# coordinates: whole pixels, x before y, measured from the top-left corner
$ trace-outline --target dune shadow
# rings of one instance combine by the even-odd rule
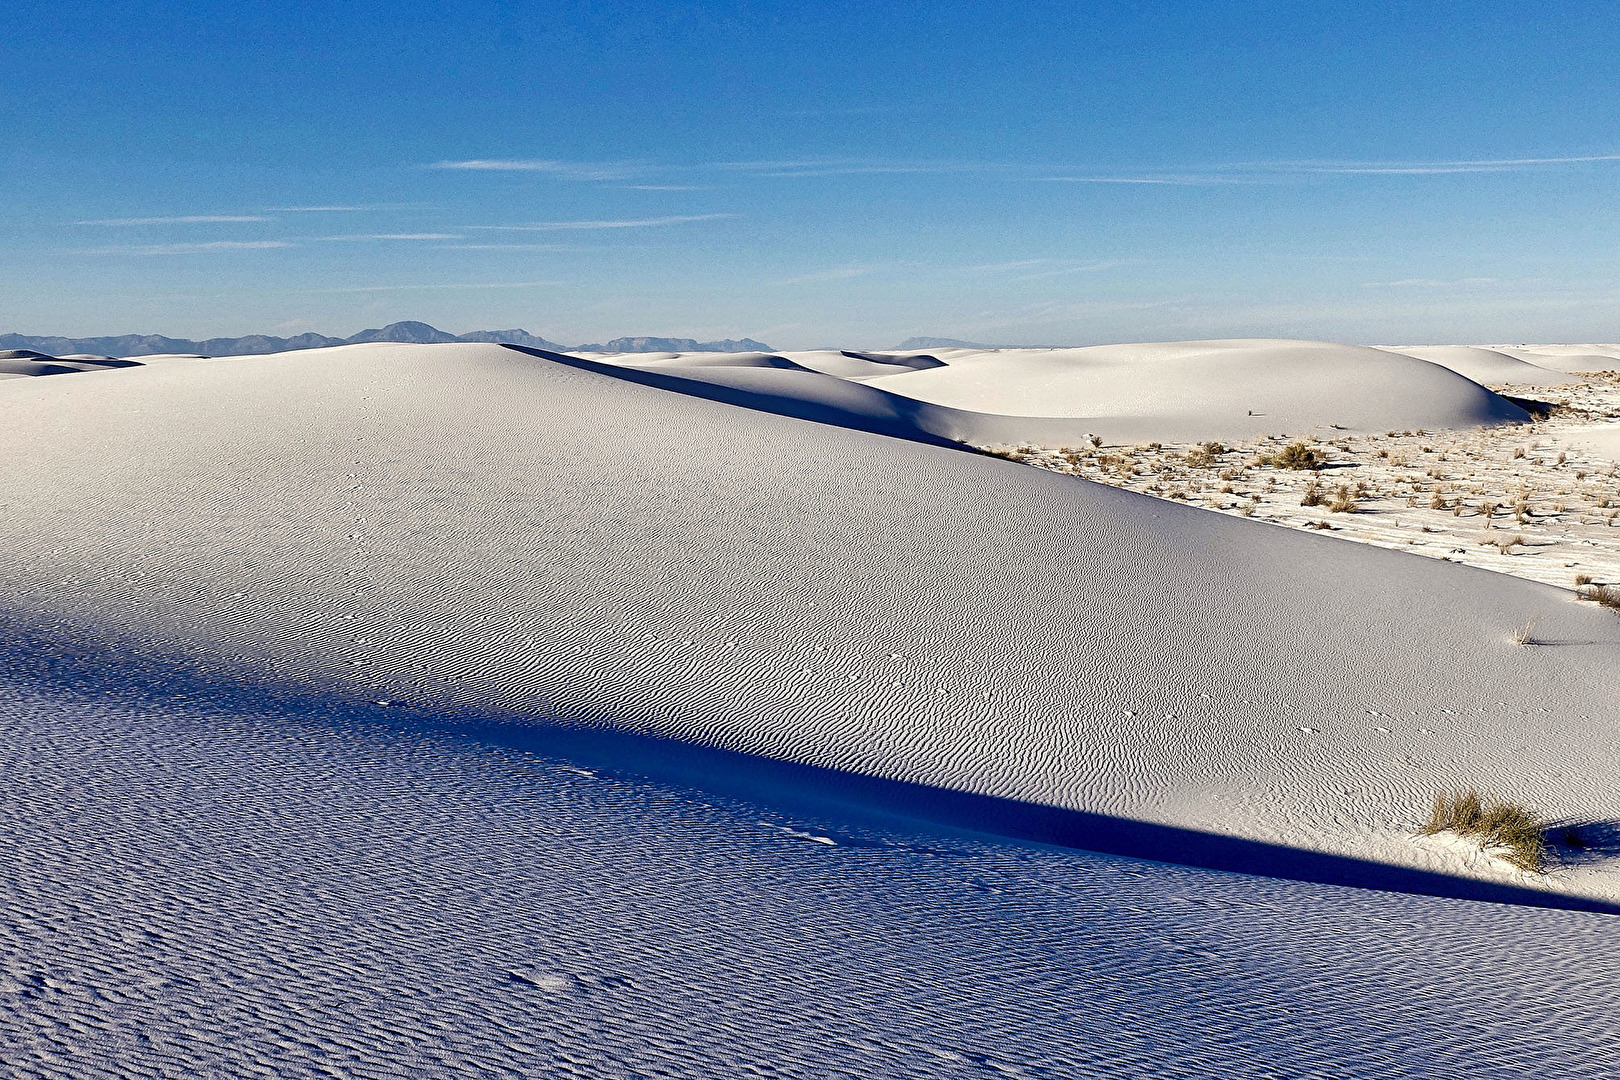
[[[1610,861],[1620,857],[1620,820],[1565,820],[1555,822],[1547,831],[1560,866],[1584,866]]]
[[[873,817],[904,823],[939,826],[1001,838],[1232,873],[1447,898],[1620,914],[1620,905],[1499,882],[1462,877],[1175,826],[870,776],[616,730],[491,724],[478,728],[480,741],[568,758],[604,771],[621,770],[748,800],[831,816]]]
[[[880,391],[883,400],[894,412],[894,416],[866,415],[856,411],[835,408],[813,399],[755,389],[746,389],[679,376],[681,374],[655,369],[617,365],[520,345],[502,344],[507,349],[624,381],[773,414],[960,450],[963,443],[927,431],[922,417],[933,407],[909,398]],[[809,377],[820,373],[806,372]]]
[[[134,645],[53,626],[46,630],[22,616],[0,611],[0,687],[71,701],[140,707],[180,707],[228,716],[300,722],[329,729],[437,736],[562,759],[602,772],[630,774],[772,806],[839,819],[929,825],[992,837],[1239,874],[1466,900],[1620,914],[1620,904],[1097,813],[937,787],[711,747],[611,727],[616,716],[559,716],[367,700],[342,688],[246,677],[189,659],[154,655]],[[1620,822],[1569,822],[1584,846],[1559,846],[1591,862],[1620,852]]]

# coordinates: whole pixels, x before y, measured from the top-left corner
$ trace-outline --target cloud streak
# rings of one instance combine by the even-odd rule
[[[480,159],[438,162],[424,167],[432,169],[536,172],[574,180],[623,181],[638,177],[677,177],[705,173],[781,179],[850,176],[982,174],[1003,176],[1010,180],[1062,183],[1164,187],[1278,183],[1295,176],[1410,176],[1518,172],[1620,162],[1620,154],[1412,161],[1293,160],[1205,164],[1133,172],[1094,170],[1083,166],[973,161],[891,161],[845,158],[722,161],[680,165],[572,162],[540,159]],[[649,182],[630,186],[644,190],[687,190],[700,185]]]
[[[127,254],[152,256],[218,253],[237,251],[283,249],[298,246],[292,242],[279,240],[262,241],[224,241],[146,245],[124,245],[87,249],[83,249],[82,254],[111,255]]]
[[[1422,162],[1280,162],[1251,167],[1281,172],[1334,175],[1437,175],[1467,173],[1511,172],[1535,170],[1564,166],[1620,162],[1620,154],[1555,157],[1486,159]]]
[[[330,288],[305,291],[322,294],[337,294],[417,291],[496,289],[515,289],[559,286],[559,281],[525,281],[521,282],[475,282],[363,286]]]
[[[269,207],[265,209],[265,213],[304,213],[327,212],[357,212],[370,211],[388,208],[380,203],[373,205],[321,205]]]
[[[165,216],[103,219],[74,221],[74,225],[112,226],[116,227],[170,224],[241,223],[269,222],[276,219],[261,215],[184,215],[182,216]]]
[[[1251,185],[1269,182],[1258,177],[1229,175],[1161,175],[1121,176],[1053,175],[1032,178],[1038,182],[1113,185],[1168,186]]]
[[[533,232],[584,230],[604,230],[654,227],[731,218],[737,215],[723,213],[711,213],[691,215],[676,215],[653,218],[635,219],[580,220],[570,221],[542,222],[513,225],[475,225],[464,227],[470,230]]]
[[[592,181],[624,180],[645,172],[645,167],[624,163],[585,163],[543,159],[470,159],[466,160],[445,160],[429,164],[425,168],[436,170],[484,172],[522,172],[546,174],[565,179]]]
[[[352,234],[317,237],[311,239],[323,241],[346,242],[384,241],[439,241],[465,239],[461,234],[441,233],[375,233],[373,234]]]
[[[873,271],[873,267],[848,267],[814,272],[777,282],[781,285],[790,285],[837,282],[867,275]]]

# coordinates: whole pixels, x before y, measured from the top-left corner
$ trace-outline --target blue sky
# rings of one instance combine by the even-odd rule
[[[1151,2],[978,4],[554,3],[58,3],[12,0],[0,14],[0,331],[74,334],[346,333],[411,317],[455,331],[520,327],[569,344],[623,334],[757,337],[779,348],[892,344],[915,333],[1025,346],[1222,336],[1297,336],[1358,342],[1620,340],[1620,79],[1620,17],[1612,3]]]

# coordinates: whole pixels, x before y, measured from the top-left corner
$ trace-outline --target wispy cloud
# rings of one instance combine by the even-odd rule
[[[425,166],[430,169],[487,172],[526,172],[546,174],[566,179],[593,181],[623,180],[645,172],[645,167],[627,163],[588,163],[538,159],[472,159],[439,161]]]
[[[424,167],[435,169],[536,172],[575,180],[622,181],[646,178],[646,183],[624,183],[625,187],[638,190],[695,190],[706,185],[657,182],[666,177],[675,180],[702,174],[781,179],[868,175],[981,174],[1032,182],[1171,187],[1284,183],[1289,177],[1344,175],[1410,176],[1528,171],[1620,162],[1620,154],[1418,161],[1292,160],[1191,164],[1176,167],[1121,171],[1085,166],[961,160],[885,160],[850,158],[799,158],[703,162],[687,164],[599,163],[533,159],[480,159],[438,162]]]
[[[1363,288],[1391,288],[1395,289],[1408,288],[1430,289],[1453,288],[1470,288],[1497,284],[1499,279],[1492,277],[1473,277],[1460,279],[1445,280],[1414,278],[1396,280],[1384,282],[1364,282]]]
[[[1002,272],[1033,268],[1049,264],[1052,260],[1044,258],[1037,258],[997,263],[983,264],[964,267],[965,272]]]
[[[386,208],[381,204],[374,205],[321,205],[269,207],[265,209],[265,213],[304,213],[327,212],[361,212]]]
[[[1243,185],[1260,184],[1268,181],[1257,177],[1230,175],[1205,175],[1156,174],[1135,176],[1077,175],[1057,175],[1041,176],[1030,178],[1039,182],[1114,185],[1172,186]]]
[[[1106,270],[1134,260],[1093,260],[1081,261],[1043,257],[1030,259],[949,268],[948,272],[955,274],[1010,274],[1013,280],[1033,280]]]
[[[325,241],[352,242],[375,241],[438,241],[463,239],[463,235],[446,233],[376,233],[374,234],[353,234],[315,237],[310,239]]]
[[[863,276],[872,272],[874,267],[845,267],[814,272],[777,282],[777,284],[788,285],[835,282]]]
[[[1121,261],[1093,261],[1052,266],[1019,275],[1016,280],[1028,281],[1103,271],[1121,265]]]
[[[121,245],[80,250],[85,254],[108,255],[128,254],[139,255],[184,255],[235,251],[281,249],[296,247],[294,243],[281,240],[261,241],[224,241],[146,245]]]
[[[524,281],[520,282],[468,282],[425,284],[408,284],[346,287],[306,290],[313,293],[330,294],[447,290],[512,289],[552,287],[562,284],[557,281]]]
[[[1555,157],[1486,159],[1421,162],[1354,162],[1332,161],[1276,162],[1251,167],[1280,172],[1356,175],[1431,175],[1465,173],[1526,171],[1561,166],[1620,162],[1620,154]]]
[[[530,223],[514,225],[482,225],[464,226],[468,229],[508,231],[531,231],[538,232],[580,230],[600,230],[653,227],[730,218],[737,215],[723,213],[711,213],[692,215],[678,215],[641,219],[584,220]]]
[[[268,222],[276,219],[260,215],[184,215],[182,216],[166,216],[83,220],[72,222],[77,225],[116,226],[138,226],[168,224],[238,223]]]
[[[435,250],[473,250],[540,251],[553,252],[586,250],[577,246],[541,243],[458,243],[436,245]]]
[[[740,173],[769,178],[816,177],[847,175],[874,175],[1004,171],[1012,166],[989,163],[923,161],[917,162],[872,161],[855,159],[804,159],[800,160],[771,160],[718,162],[701,167],[725,172]]]

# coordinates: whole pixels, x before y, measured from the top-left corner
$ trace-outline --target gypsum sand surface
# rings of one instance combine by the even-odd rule
[[[656,780],[691,742],[636,744],[635,730],[723,745],[778,740],[782,759],[856,761],[867,746],[886,746],[894,774],[950,777],[969,790],[1045,777],[1066,803],[1120,802],[1141,762],[1162,759],[1181,809],[1124,820],[1187,819],[1239,787],[1264,793],[1260,836],[1293,818],[1377,857],[1356,833],[1380,833],[1404,861],[1485,885],[1511,880],[1470,852],[1408,839],[1433,786],[1480,776],[1559,809],[1581,806],[1576,742],[1612,774],[1606,725],[1581,711],[1612,690],[1614,636],[1559,651],[1503,647],[1509,616],[1551,600],[1537,587],[1214,517],[983,458],[753,413],[487,351],[431,347],[102,373],[0,390],[4,439],[39,468],[3,477],[7,697],[0,707],[13,867],[1,935],[10,1075],[200,1073],[463,1075],[469,1071],[682,1075],[750,1067],[788,1075],[1104,1075],[1158,1070],[1213,1075],[1514,1076],[1528,1063],[1569,1076],[1613,1067],[1608,997],[1617,965],[1605,916],[1289,882],[939,832],[889,815],[930,816],[926,786],[887,804],[784,809],[820,792],[770,779],[760,803],[711,793],[766,763],[726,758],[692,790]],[[1606,856],[1584,852],[1593,880],[1562,864],[1544,886],[1590,892]],[[1197,830],[1151,834],[1159,859],[1190,855]],[[1322,600],[1361,615],[1362,629],[1331,626]]]
[[[1584,384],[1551,392],[1513,385],[1496,388],[1514,398],[1534,392],[1538,402],[1552,406],[1550,415],[1533,423],[1447,431],[1411,430],[1298,438],[1286,433],[1223,443],[1215,454],[1205,443],[1043,447],[1032,444],[984,446],[986,450],[1042,467],[1209,509],[1466,564],[1574,590],[1620,582],[1620,437],[1620,374],[1593,373]],[[1295,469],[1262,462],[1298,440],[1325,458],[1321,470]],[[1337,511],[1331,509],[1341,486],[1351,505]]]
[[[1552,589],[1224,517],[960,452],[680,396],[496,346],[374,346],[12,381],[4,400],[6,438],[34,467],[3,479],[9,538],[0,578],[15,607],[181,652],[228,657],[245,672],[336,685],[368,698],[470,706],[550,724],[591,724],[980,795],[1427,871],[1464,868],[1410,843],[1408,822],[1438,786],[1485,784],[1575,818],[1606,819],[1617,621]],[[1613,866],[1582,863],[1523,884],[1568,895],[1616,896]],[[1511,635],[1532,618],[1559,648],[1523,650]]]

